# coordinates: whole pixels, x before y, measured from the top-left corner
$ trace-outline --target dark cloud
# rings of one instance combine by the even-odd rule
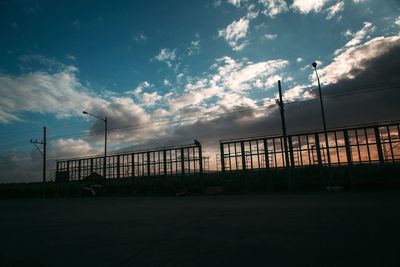
[[[395,46],[381,56],[365,60],[359,68],[352,69],[350,73],[354,78],[340,80],[336,83],[323,87],[323,95],[328,128],[392,121],[400,119],[400,109],[398,100],[400,96],[400,81],[397,70],[400,63],[400,46]],[[162,139],[156,139],[141,145],[141,147],[155,147],[191,143],[194,139],[198,139],[209,149],[214,150],[218,149],[218,141],[224,139],[257,136],[281,133],[281,122],[278,108],[275,106],[265,109],[266,116],[254,117],[255,110],[240,111],[235,113],[228,113],[212,121],[199,121],[195,124],[179,127],[170,135]],[[317,88],[311,92],[315,98],[311,100],[288,103],[285,107],[286,122],[289,133],[322,129],[322,124],[320,104],[317,95]],[[128,147],[132,150],[138,147]]]
[[[41,174],[42,169],[42,165],[41,156],[38,151],[32,150],[28,156],[21,157],[21,154],[13,151],[0,155],[0,166],[1,170],[0,175],[0,183],[26,182],[35,181],[40,181],[42,177]]]
[[[111,142],[114,139],[119,142],[123,142],[123,139],[139,139],[144,137],[149,129],[144,127],[141,131],[135,129],[135,125],[145,125],[151,123],[150,117],[143,108],[134,103],[133,99],[125,98],[116,98],[112,98],[112,102],[93,110],[90,110],[91,113],[95,114],[101,118],[105,118],[107,115],[108,123],[109,137]],[[99,141],[102,140],[104,131],[104,122],[95,119],[90,130],[90,136],[88,137],[91,141],[95,140]],[[129,131],[113,132],[119,129],[125,129]]]

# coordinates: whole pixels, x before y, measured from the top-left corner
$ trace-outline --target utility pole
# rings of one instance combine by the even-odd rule
[[[105,124],[105,134],[104,151],[103,169],[103,175],[105,179],[106,177],[106,171],[107,147],[107,136],[108,126],[107,128],[108,120],[106,116],[104,119],[98,116],[93,114],[86,111],[84,111],[81,113],[88,115],[89,115],[98,119],[104,122]]]
[[[46,127],[43,127],[43,141],[33,140],[31,138],[30,143],[34,144],[34,145],[37,149],[42,155],[43,159],[43,197],[45,197],[46,192],[45,188],[46,184],[46,147],[47,143],[46,138]],[[43,145],[43,151],[37,146],[39,145]]]
[[[319,98],[320,102],[321,111],[323,126],[324,136],[325,140],[325,144],[327,152],[328,170],[329,174],[329,178],[328,182],[329,190],[331,190],[332,184],[332,178],[331,161],[329,148],[329,144],[327,130],[325,114],[321,90],[321,86],[320,81],[317,70],[317,63],[313,61],[312,66],[314,68],[317,79],[318,85]]]
[[[106,173],[107,157],[107,136],[108,132],[107,134],[108,128],[107,126],[108,122],[107,118],[106,116],[104,120],[105,124],[105,140],[104,151],[104,155],[103,172],[104,178],[106,178]]]
[[[285,119],[284,108],[284,104],[282,98],[281,80],[278,80],[278,85],[279,99],[276,100],[276,102],[279,106],[281,118],[283,135],[284,142],[285,158],[285,167],[290,167],[289,161],[288,144],[287,139],[287,135]],[[293,183],[292,178],[293,180],[292,174],[292,170],[288,179],[288,190],[289,192],[293,192]]]

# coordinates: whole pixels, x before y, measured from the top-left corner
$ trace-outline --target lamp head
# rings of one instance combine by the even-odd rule
[[[81,112],[84,114],[88,114],[89,113],[85,111]]]
[[[315,62],[313,62],[312,65],[314,68],[315,70],[317,66],[317,63]]]

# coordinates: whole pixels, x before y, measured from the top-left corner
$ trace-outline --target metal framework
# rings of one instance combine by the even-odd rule
[[[186,145],[174,147],[123,153],[117,154],[107,155],[106,160],[106,178],[123,178],[149,176],[178,175],[189,175],[203,173],[203,160],[201,143],[193,145]],[[102,174],[104,160],[104,156],[91,157],[57,160],[56,165],[56,177],[64,176],[66,180],[80,180],[94,173]]]
[[[400,123],[393,123],[334,129],[328,130],[328,139],[329,149],[326,148],[325,136],[323,131],[318,131],[288,135],[288,148],[290,163],[286,164],[284,155],[285,151],[284,146],[283,136],[267,136],[254,138],[220,141],[219,167],[221,171],[249,170],[258,169],[281,168],[287,166],[299,167],[314,166],[323,166],[327,165],[327,157],[328,149],[332,166],[347,166],[355,164],[395,164],[400,162]]]
[[[323,131],[316,131],[288,134],[288,150],[290,162],[286,163],[285,156],[284,139],[282,135],[275,135],[251,138],[220,141],[220,153],[216,158],[216,165],[218,172],[284,168],[290,166],[298,168],[313,166],[328,166],[327,155],[329,150],[332,166],[375,165],[400,164],[400,122],[390,123],[331,129],[327,131],[329,149],[327,149]],[[209,168],[209,157],[203,157],[201,144],[197,142],[196,144],[115,154],[108,155],[106,159],[106,178],[128,178],[154,176],[191,175],[207,172]],[[57,160],[56,169],[56,179],[61,177],[61,180],[81,180],[93,173],[103,174],[104,156],[95,156],[60,160]]]

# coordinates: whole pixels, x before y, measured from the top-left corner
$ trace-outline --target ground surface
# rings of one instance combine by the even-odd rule
[[[331,194],[316,193],[296,195],[275,194],[263,195],[159,197],[39,199],[0,199],[0,266],[400,266],[400,193],[343,193]]]

